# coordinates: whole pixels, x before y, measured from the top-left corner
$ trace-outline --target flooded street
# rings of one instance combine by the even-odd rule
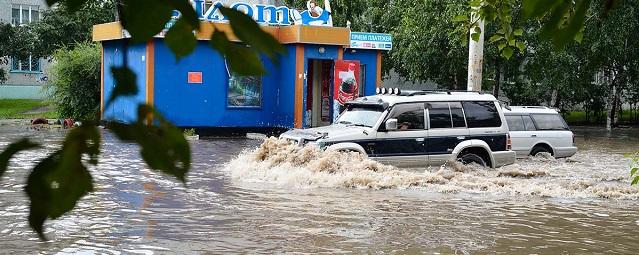
[[[632,254],[639,251],[639,188],[630,186],[628,160],[622,155],[639,149],[639,128],[619,130],[609,134],[597,128],[575,128],[579,152],[571,158],[558,160],[543,158],[519,160],[516,164],[497,169],[486,169],[456,165],[418,169],[396,169],[350,154],[324,153],[309,148],[301,150],[270,139],[260,148],[261,141],[244,139],[221,139],[201,140],[192,143],[193,163],[186,187],[173,179],[146,169],[135,145],[121,143],[105,131],[100,165],[92,170],[96,191],[83,199],[72,213],[46,224],[47,236],[52,240],[43,244],[27,226],[28,202],[22,190],[27,172],[44,155],[45,150],[20,153],[0,182],[0,253],[70,254],[75,253],[138,254],[167,253],[193,254],[298,252],[303,253],[355,253],[562,254],[603,253],[610,254]],[[26,133],[53,148],[65,134],[60,130],[28,131],[23,127],[0,127],[0,149]]]

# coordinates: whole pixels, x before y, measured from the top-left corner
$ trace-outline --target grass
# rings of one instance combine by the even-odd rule
[[[41,100],[21,99],[0,99],[0,119],[22,119],[45,118],[56,118],[57,114],[54,109],[50,105],[45,102]],[[48,107],[46,111],[41,113],[25,113],[34,109],[40,108],[42,107]]]
[[[570,124],[581,123],[589,123],[594,122],[596,121],[595,117],[591,114],[589,122],[586,118],[586,113],[582,111],[573,111],[571,112],[567,112],[569,113],[563,115],[564,119]],[[630,110],[623,110],[623,114],[619,120],[621,122],[637,122],[633,119],[635,115],[635,112]],[[605,119],[605,114],[604,116],[604,121]]]

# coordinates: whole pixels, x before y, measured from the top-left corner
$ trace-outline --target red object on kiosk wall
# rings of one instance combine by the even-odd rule
[[[350,101],[358,97],[359,93],[360,81],[360,61],[350,61],[338,60],[335,61],[334,76],[334,100],[340,105],[344,105],[346,101]]]
[[[202,84],[203,82],[203,77],[202,72],[188,72],[188,83],[191,84]]]

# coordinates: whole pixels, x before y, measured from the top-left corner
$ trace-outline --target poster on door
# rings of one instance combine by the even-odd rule
[[[359,95],[359,91],[360,83],[359,79],[360,75],[360,65],[359,61],[348,61],[338,60],[335,61],[334,76],[334,120],[340,114],[343,107],[346,102],[353,100]]]

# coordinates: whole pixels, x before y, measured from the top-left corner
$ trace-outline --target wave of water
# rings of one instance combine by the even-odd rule
[[[567,198],[586,198],[639,199],[639,188],[630,186],[627,167],[629,161],[620,156],[605,154],[600,154],[596,151],[581,152],[572,158],[557,160],[548,156],[520,160],[515,164],[496,169],[465,165],[455,162],[450,162],[442,166],[417,169],[401,169],[379,163],[358,153],[351,152],[323,151],[315,146],[300,147],[280,139],[268,138],[257,149],[246,151],[228,163],[225,168],[235,182],[268,183],[280,186],[298,188],[344,188],[367,189],[414,189],[445,193],[483,193],[514,196],[529,196]]]

